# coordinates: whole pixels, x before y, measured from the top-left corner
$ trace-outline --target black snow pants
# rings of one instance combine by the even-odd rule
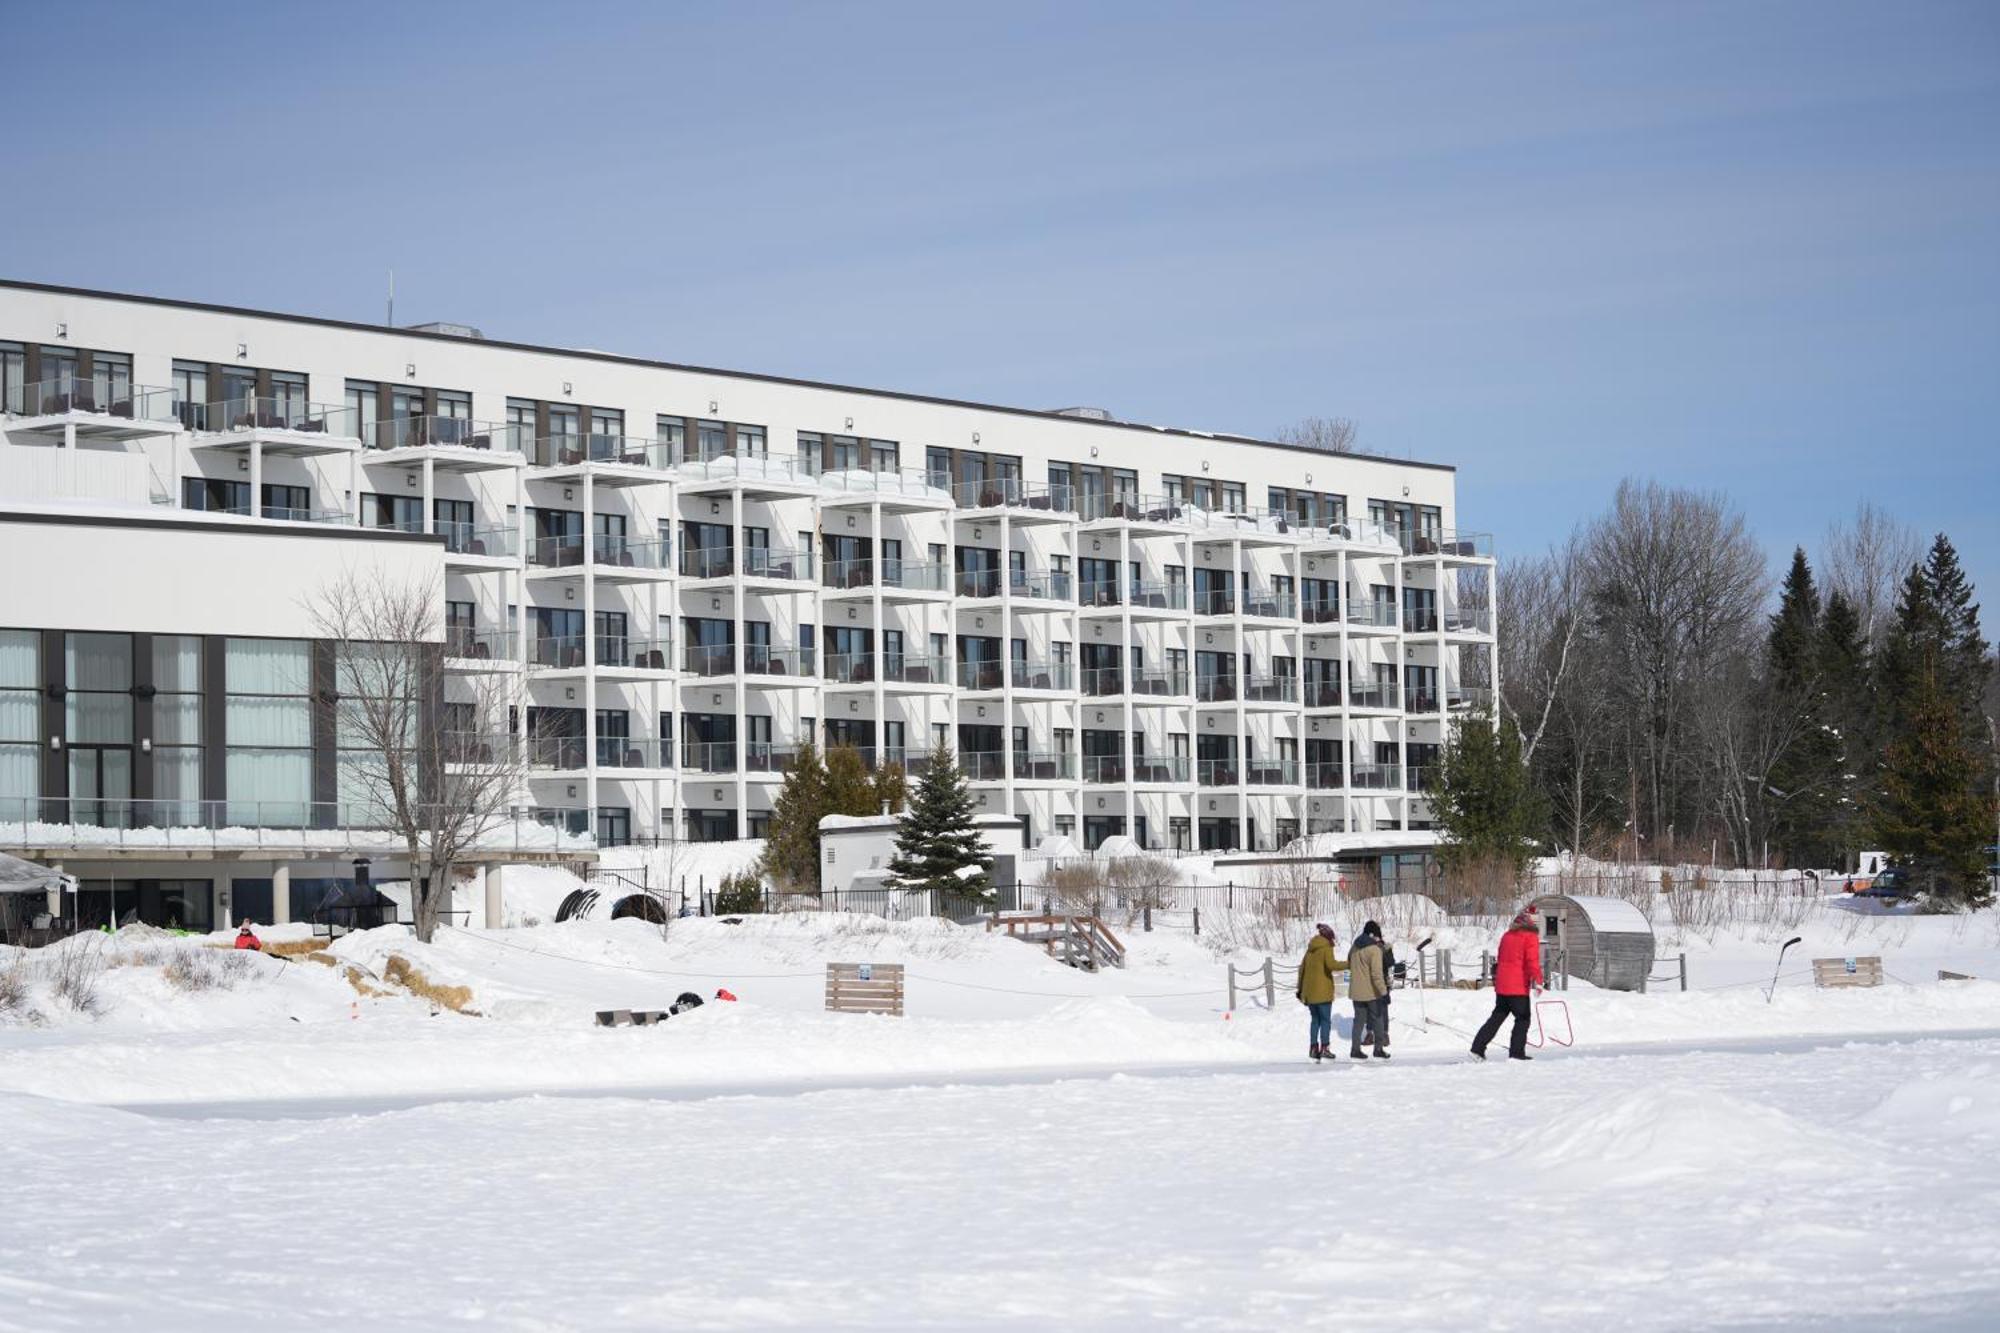
[[[1482,1054],[1497,1034],[1502,1022],[1511,1014],[1513,1022],[1509,1045],[1510,1056],[1520,1057],[1526,1055],[1526,1041],[1530,1015],[1530,1001],[1528,995],[1497,995],[1494,1009],[1475,1037],[1472,1048],[1475,1054]]]

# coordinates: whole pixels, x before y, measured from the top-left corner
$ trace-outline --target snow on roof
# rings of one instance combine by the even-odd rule
[[[1595,930],[1601,932],[1650,934],[1653,930],[1650,921],[1636,906],[1622,899],[1604,896],[1552,895],[1563,897],[1583,908]]]

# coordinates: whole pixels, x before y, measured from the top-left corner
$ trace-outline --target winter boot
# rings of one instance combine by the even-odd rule
[[[1534,1058],[1526,1054],[1516,1054],[1510,1053],[1508,1059],[1513,1060],[1528,1061]]]
[[[1475,1058],[1484,1061],[1486,1057],[1484,1050],[1478,1047],[1474,1047],[1470,1049],[1470,1054]]]
[[[1323,1051],[1323,1047],[1316,1043],[1310,1045],[1309,1054],[1309,1058],[1316,1062],[1322,1059]]]

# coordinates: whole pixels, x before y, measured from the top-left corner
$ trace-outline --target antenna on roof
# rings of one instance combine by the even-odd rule
[[[394,272],[392,268],[388,272],[388,285],[386,326],[394,328],[394,301],[395,297]]]

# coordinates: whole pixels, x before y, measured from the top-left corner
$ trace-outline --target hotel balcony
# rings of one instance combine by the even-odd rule
[[[1184,583],[1160,581],[1125,582],[1110,579],[1089,581],[1081,584],[1081,603],[1084,616],[1123,615],[1128,608],[1133,619],[1178,619],[1186,615],[1189,606],[1188,589]]]
[[[684,459],[673,465],[683,494],[705,494],[729,492],[740,488],[747,499],[777,499],[812,496],[820,492],[820,483],[812,467],[801,459],[763,454],[720,453],[707,458]]]
[[[1388,791],[1400,790],[1403,784],[1401,767],[1393,764],[1382,765],[1371,764],[1367,765],[1356,765],[1349,771],[1347,787],[1351,790]]]
[[[768,742],[752,741],[743,746],[744,771],[748,774],[780,777],[789,772],[798,759],[801,748],[798,744],[779,745]]]
[[[588,471],[595,485],[615,488],[663,483],[671,479],[669,446],[649,438],[599,434],[579,434],[535,438],[527,453],[534,480],[556,482],[581,479]]]
[[[1303,620],[1308,624],[1337,624],[1340,620],[1340,612],[1338,598],[1323,598],[1308,595],[1304,604]]]
[[[680,767],[684,773],[717,774],[735,774],[738,763],[738,746],[733,742],[708,742],[684,741],[680,747]]]
[[[593,744],[583,736],[530,736],[521,741],[529,768],[579,774],[590,767],[585,757],[594,755],[596,768],[632,771],[660,772],[672,769],[673,751],[671,743],[643,737],[599,736]]]
[[[1196,677],[1196,699],[1201,704],[1234,704],[1239,700],[1248,707],[1290,707],[1297,705],[1299,681],[1293,676],[1261,673],[1244,677],[1239,688],[1238,679],[1234,674],[1218,673]]]
[[[249,398],[203,405],[183,405],[183,415],[195,422],[189,446],[194,449],[230,451],[257,449],[267,456],[314,457],[359,452],[363,445],[353,410],[344,406],[310,403],[291,398]]]
[[[1012,664],[1012,689],[1016,692],[1067,694],[1075,691],[1075,673],[1072,662],[1030,661],[1015,659]],[[969,693],[1000,693],[1006,686],[1007,671],[1000,661],[962,661],[957,664],[956,678],[959,689]]]
[[[1306,787],[1315,790],[1339,790],[1344,786],[1343,765],[1338,761],[1308,762],[1305,766]]]
[[[8,384],[0,401],[0,432],[40,435],[61,438],[72,432],[78,441],[115,443],[172,433],[182,428],[171,389],[136,386],[121,379],[66,375],[32,384]]]
[[[1491,711],[1494,701],[1493,692],[1490,687],[1476,686],[1453,686],[1446,689],[1444,698],[1447,709],[1451,711]],[[1426,711],[1412,707],[1410,711]],[[1435,700],[1431,707],[1435,710]]]
[[[428,461],[435,470],[459,473],[475,473],[523,466],[528,439],[524,427],[436,415],[425,415],[378,421],[361,430],[365,464],[412,467]]]
[[[847,560],[829,560],[822,563],[821,580],[825,600],[871,599],[879,590],[885,602],[898,603],[941,600],[950,596],[946,568],[942,563],[889,559],[858,558]]]
[[[740,571],[745,582],[772,586],[780,591],[811,578],[811,563],[804,552],[792,548],[720,545],[683,549],[678,560],[683,579],[732,582]]]
[[[588,541],[581,535],[532,537],[528,544],[528,575],[532,578],[579,578],[588,575],[605,584],[658,582],[671,577],[666,543],[657,539],[634,539],[615,534],[595,533]]]
[[[1066,613],[1075,606],[1075,583],[1072,575],[1067,572],[1047,572],[1003,571],[992,570],[957,571],[951,585],[959,600],[971,602],[1000,601],[1003,597],[1010,599],[1015,609]]]
[[[1398,682],[1379,682],[1363,685],[1350,683],[1346,704],[1350,710],[1395,712],[1401,709],[1401,691]]]
[[[1141,496],[1135,492],[1089,493],[1078,490],[1076,494],[1077,512],[1081,523],[1088,528],[1114,528],[1127,525],[1137,536],[1177,534],[1185,530],[1190,507],[1181,499],[1158,496]]]
[[[435,531],[445,539],[446,567],[471,571],[484,570],[511,569],[519,551],[519,531],[511,525],[479,528],[470,523],[445,522],[436,524]]]
[[[1347,610],[1346,622],[1351,630],[1370,632],[1395,633],[1401,624],[1398,609],[1394,603],[1385,601],[1350,600]]]
[[[1447,530],[1430,533],[1400,533],[1399,538],[1404,555],[1414,559],[1477,563],[1493,559],[1493,536],[1489,533]]]
[[[758,644],[746,645],[743,650],[743,661],[739,672],[734,644],[685,645],[683,651],[682,670],[686,676],[708,679],[742,676],[747,683],[755,685],[796,685],[810,687],[814,682],[812,652],[797,648],[775,648]]]
[[[516,656],[516,637],[513,632],[504,630],[480,630],[470,626],[448,625],[445,632],[444,649],[444,666],[447,672],[466,674],[513,670],[519,666]]]
[[[948,510],[953,502],[949,493],[931,485],[927,474],[917,469],[873,469],[858,467],[820,471],[815,479],[822,509],[864,509],[878,507],[886,515]]]
[[[0,797],[0,843],[18,849],[85,852],[138,859],[179,858],[196,851],[225,852],[231,856],[253,855],[258,851],[346,856],[357,853],[394,854],[403,849],[401,836],[380,813],[349,802],[226,800],[134,800]],[[495,853],[546,853],[594,847],[587,828],[550,827],[525,810],[484,830],[471,850]]]
[[[946,486],[963,520],[997,518],[1004,510],[1012,524],[1071,523],[1079,518],[1074,506],[1076,493],[1073,487],[1051,488],[1045,484],[1029,483],[1013,478],[962,481],[954,483],[941,474],[934,474],[930,480],[932,487]]]
[[[1081,673],[1082,693],[1088,697],[1104,699],[1131,696],[1139,701],[1175,704],[1187,702],[1190,674],[1183,669],[1127,672],[1123,667],[1088,668]]]
[[[550,675],[581,675],[586,671],[588,657],[601,673],[649,677],[671,670],[671,644],[667,638],[637,639],[619,635],[597,635],[587,642],[584,635],[534,638],[529,641],[529,665],[532,670]]]
[[[1287,759],[1274,760],[1260,759],[1251,761],[1244,768],[1245,784],[1251,786],[1265,786],[1296,787],[1301,786],[1299,761]]]
[[[879,682],[889,692],[927,691],[949,688],[952,677],[947,659],[942,656],[903,654],[878,656],[874,654],[827,654],[824,660],[824,679],[829,686],[872,686]]]
[[[1242,613],[1246,619],[1275,620],[1291,623],[1297,620],[1297,598],[1292,592],[1253,586],[1242,598]],[[1214,589],[1195,595],[1195,612],[1200,616],[1233,617],[1236,609],[1236,598],[1228,589]]]
[[[1443,617],[1444,630],[1449,635],[1459,635],[1471,637],[1489,637],[1493,634],[1491,613],[1483,607],[1448,608]]]

